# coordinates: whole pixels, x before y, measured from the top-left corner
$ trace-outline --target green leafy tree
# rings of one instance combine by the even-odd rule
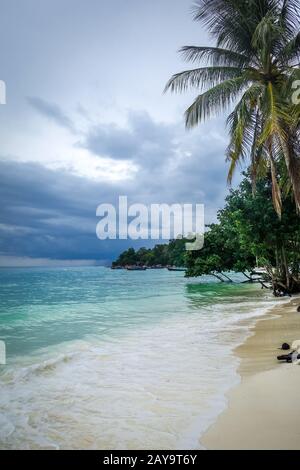
[[[188,269],[186,275],[190,277],[206,275],[213,275],[223,281],[224,275],[228,278],[225,273],[231,271],[241,272],[248,271],[254,268],[256,263],[255,257],[249,247],[245,246],[241,244],[237,227],[232,224],[228,217],[222,216],[222,223],[210,225],[205,235],[205,242],[202,251],[189,252],[187,256],[187,265]],[[221,219],[221,212],[219,216]]]
[[[237,190],[232,190],[226,200],[226,205],[218,214],[219,223],[212,226],[206,235],[203,250],[189,254],[187,264],[188,268],[187,276],[200,276],[204,274],[214,274],[232,270],[239,272],[251,271],[257,263],[267,269],[270,278],[275,292],[278,288],[291,293],[300,291],[300,227],[299,218],[294,209],[294,204],[290,196],[285,196],[282,201],[284,210],[281,220],[277,217],[272,204],[272,187],[271,176],[258,182],[255,197],[252,193],[251,179],[247,175]]]

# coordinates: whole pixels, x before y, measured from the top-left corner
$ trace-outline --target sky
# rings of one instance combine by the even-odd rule
[[[0,266],[34,266],[107,264],[128,246],[144,246],[146,241],[100,240],[96,237],[96,207],[102,203],[116,204],[119,195],[127,195],[130,203],[197,203],[205,205],[206,224],[214,221],[227,193],[225,153],[227,138],[224,116],[219,116],[191,131],[185,130],[183,113],[197,94],[195,90],[184,95],[163,94],[164,86],[171,75],[189,67],[177,52],[182,45],[210,45],[210,40],[200,24],[192,21],[192,0],[113,0],[0,0],[1,10],[0,20],[1,78],[6,84],[6,105],[0,105],[0,172],[1,176],[0,245]]]

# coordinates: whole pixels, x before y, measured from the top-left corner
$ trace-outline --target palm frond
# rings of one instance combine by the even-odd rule
[[[210,117],[223,112],[234,102],[248,84],[248,79],[242,76],[233,79],[227,80],[219,84],[200,95],[196,99],[188,109],[185,114],[187,127],[191,128]]]
[[[282,29],[281,25],[277,20],[276,16],[271,10],[267,15],[263,17],[259,23],[258,23],[252,36],[252,44],[254,48],[257,52],[265,68],[269,69],[272,63],[272,59],[274,55],[276,55],[277,51],[281,46],[284,39],[284,32]]]
[[[294,198],[298,213],[300,214],[300,155],[299,148],[300,146],[299,141],[299,137],[295,134],[290,134],[288,140],[287,145],[284,150],[284,155],[286,163],[288,174],[293,188],[293,192]]]
[[[250,64],[251,62],[251,58],[243,54],[238,53],[227,49],[214,47],[185,46],[179,50],[185,60],[189,62],[199,62],[205,60],[214,66],[231,66],[240,68]]]
[[[273,203],[275,210],[279,217],[280,219],[282,215],[282,202],[281,191],[278,183],[277,176],[276,168],[274,160],[272,156],[272,153],[270,151],[271,174],[272,182],[272,195]]]
[[[241,160],[244,161],[249,155],[251,151],[251,145],[253,141],[255,128],[255,113],[244,103],[236,114],[232,124],[230,132],[231,138],[227,151],[227,159],[230,163],[227,179],[228,183],[231,184],[234,173],[238,164]]]
[[[283,67],[286,63],[288,65],[291,64],[292,66],[294,61],[297,60],[297,64],[299,64],[300,56],[300,33],[298,32],[296,36],[286,43],[279,52],[278,57],[278,61]]]
[[[276,153],[279,154],[281,152],[285,160],[287,169],[293,188],[294,197],[297,209],[300,214],[300,160],[299,151],[296,150],[297,146],[299,147],[299,139],[294,128],[294,135],[292,131],[293,127],[292,122],[292,116],[288,115],[286,110],[278,105],[274,91],[274,87],[269,83],[268,90],[268,95],[270,100],[267,124],[262,134],[262,141],[271,138],[276,142]]]
[[[228,174],[228,183],[231,184],[232,178],[239,161],[251,156],[251,161],[254,160],[254,147],[257,148],[258,132],[259,127],[257,107],[259,99],[262,93],[263,89],[262,85],[258,84],[252,84],[250,88],[246,90],[244,94],[234,110],[229,116],[227,120],[227,125],[229,126],[230,142],[227,151],[227,160],[230,161],[230,166]]]
[[[300,24],[299,5],[299,0],[282,0],[282,7],[280,16],[281,24],[284,29],[288,34],[291,40],[295,33],[295,32],[299,31]]]
[[[207,87],[211,86],[215,86],[221,83],[226,80],[229,80],[235,78],[240,77],[243,72],[241,68],[233,67],[223,67],[206,67],[189,70],[184,71],[173,75],[166,85],[164,92],[166,92],[169,90],[172,92],[181,92],[185,91],[189,88],[197,88],[201,90]]]
[[[270,81],[266,89],[264,101],[264,113],[266,117],[264,129],[262,131],[260,142],[262,144],[264,143],[274,135],[276,135],[280,138],[282,142],[286,142],[287,136],[285,129],[282,122],[288,123],[290,119],[290,117],[286,110],[282,107],[277,93],[272,83]]]
[[[195,5],[194,10],[194,19],[201,22],[205,25],[212,36],[217,39],[217,45],[228,48],[228,49],[249,55],[254,53],[251,41],[256,26],[267,13],[274,10],[278,2],[274,0],[249,0],[245,1],[229,0],[198,0]]]

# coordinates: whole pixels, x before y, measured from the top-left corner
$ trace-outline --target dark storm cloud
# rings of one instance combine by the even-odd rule
[[[53,121],[60,126],[68,129],[73,132],[74,128],[73,124],[71,120],[61,109],[57,104],[46,101],[38,97],[28,97],[27,100],[30,105],[38,112],[42,115],[49,119]]]
[[[140,115],[130,114],[128,130],[123,130],[121,141],[131,141],[133,135],[135,152],[131,157],[138,165],[138,171],[134,179],[114,183],[110,182],[99,182],[75,175],[63,170],[50,170],[39,164],[4,160],[0,162],[0,170],[2,177],[0,196],[2,203],[0,222],[0,255],[38,258],[110,260],[128,246],[142,246],[149,245],[148,241],[101,241],[96,238],[95,229],[98,221],[95,215],[97,206],[101,203],[112,203],[117,207],[119,195],[127,195],[130,203],[205,203],[208,223],[222,205],[226,190],[224,166],[224,153],[222,142],[209,149],[206,140],[211,138],[206,135],[180,133],[178,125],[163,125],[156,123],[146,114]],[[107,141],[118,143],[119,130],[105,126]],[[114,159],[114,153],[106,151],[109,157]]]
[[[138,143],[136,140],[134,135],[126,130],[121,129],[114,125],[106,125],[108,126],[94,127],[90,132],[82,146],[88,149],[97,155],[102,156],[108,156],[114,159],[132,159],[138,149]]]
[[[156,122],[145,112],[129,112],[126,127],[121,128],[115,125],[100,125],[90,131],[81,145],[97,155],[119,160],[131,160],[139,169],[135,183],[135,188],[139,188],[138,193],[143,195],[142,201],[152,200],[155,196],[161,202],[168,202],[197,201],[219,207],[226,190],[225,143],[221,138],[213,133],[209,123],[194,131],[187,133],[183,123],[166,123]],[[220,121],[220,126],[224,124]]]
[[[10,162],[5,161],[0,164],[3,181],[0,190],[0,195],[2,203],[1,216],[1,222],[0,253],[8,255],[39,257],[46,257],[64,259],[79,259],[84,258],[101,259],[101,250],[95,234],[96,221],[95,211],[101,197],[104,197],[105,187],[61,171],[51,171],[38,164]]]
[[[161,164],[165,155],[171,157],[176,150],[177,146],[174,142],[176,138],[176,126],[153,121],[147,112],[132,112],[128,113],[127,127],[123,128],[114,124],[103,124],[98,126],[94,126],[88,133],[83,141],[80,145],[95,154],[101,156],[107,156],[113,159],[120,160],[132,160],[145,166],[152,166],[156,164]]]

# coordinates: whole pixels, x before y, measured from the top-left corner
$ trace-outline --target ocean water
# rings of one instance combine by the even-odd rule
[[[186,280],[182,272],[169,272],[165,270],[148,270],[144,272],[115,271],[101,267],[86,268],[0,269],[0,339],[5,341],[7,350],[7,364],[0,367],[0,448],[9,449],[202,449],[201,436],[226,406],[225,393],[240,380],[237,373],[238,361],[232,350],[249,335],[249,326],[277,301],[257,285],[220,283],[210,278]]]

